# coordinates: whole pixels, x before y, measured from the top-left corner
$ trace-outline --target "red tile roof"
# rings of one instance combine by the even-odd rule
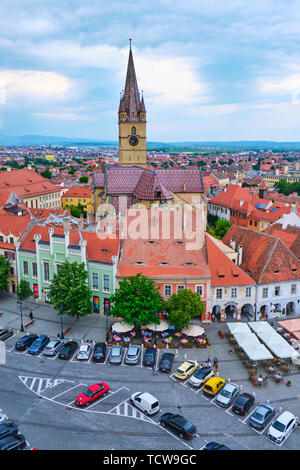
[[[49,180],[43,177],[35,171],[24,168],[25,169],[14,170],[7,172],[0,172],[0,193],[14,192],[21,198],[28,197],[41,194],[46,194],[59,191],[62,189],[60,187],[56,186]]]
[[[2,233],[7,237],[10,233],[16,237],[20,237],[24,233],[28,226],[31,220],[30,214],[20,216],[8,214],[6,211],[1,211],[0,218],[0,229]]]
[[[112,263],[112,256],[118,256],[120,242],[118,237],[115,239],[108,239],[102,240],[98,238],[97,233],[81,231],[82,238],[88,242],[86,247],[88,260],[99,261],[108,263]],[[48,224],[47,226],[38,225],[33,227],[21,244],[20,249],[27,250],[35,252],[36,247],[34,237],[35,234],[41,234],[41,240],[48,242],[50,241],[49,234],[49,229],[50,227],[54,228],[54,234],[60,235],[64,235],[64,231],[63,227],[57,227],[52,224]],[[69,240],[69,244],[79,246],[80,236],[78,230],[70,230]]]
[[[223,238],[223,242],[230,247],[230,241],[234,238],[236,249],[240,244],[242,247],[242,259],[241,268],[260,284],[278,282],[290,280],[298,280],[300,271],[300,261],[282,241],[276,237],[263,232],[254,231],[237,225],[233,225]],[[280,272],[274,273],[275,269]],[[295,272],[294,267],[297,267]]]
[[[238,266],[225,255],[222,251],[213,241],[207,234],[206,237],[207,249],[208,257],[208,261],[211,274],[211,286],[235,286],[250,285],[255,284],[255,281]]]
[[[75,197],[80,198],[91,198],[91,187],[72,187],[62,196],[65,198]]]

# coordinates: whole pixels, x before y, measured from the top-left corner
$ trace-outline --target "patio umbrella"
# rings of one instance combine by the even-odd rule
[[[130,325],[126,323],[121,322],[117,322],[112,325],[112,330],[113,330],[119,333],[124,333],[130,331],[134,328],[134,325]]]
[[[153,331],[157,331],[158,332],[167,330],[169,328],[169,324],[163,320],[163,321],[160,322],[160,324],[154,324],[147,325],[147,328]]]
[[[181,330],[182,333],[188,336],[195,337],[195,336],[199,336],[203,335],[205,331],[204,328],[203,328],[198,325],[191,325],[191,326],[185,329]]]

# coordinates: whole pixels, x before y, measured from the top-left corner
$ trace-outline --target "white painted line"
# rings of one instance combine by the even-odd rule
[[[66,393],[67,393],[72,390],[80,386],[88,386],[85,384],[81,383],[77,385],[74,385],[76,386],[70,388],[63,392],[62,392],[59,394],[55,396],[48,400],[52,401],[56,399],[58,397]]]

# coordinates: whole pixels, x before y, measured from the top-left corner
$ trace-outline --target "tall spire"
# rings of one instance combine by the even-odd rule
[[[130,42],[129,55],[127,71],[125,86],[124,92],[122,100],[124,102],[124,106],[127,113],[130,121],[135,120],[139,120],[140,104],[141,106],[138,87],[135,70],[133,59],[131,44],[131,37],[129,40]]]

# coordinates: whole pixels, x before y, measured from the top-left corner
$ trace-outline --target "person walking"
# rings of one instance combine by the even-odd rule
[[[216,357],[214,357],[213,361],[213,365],[215,368],[215,365],[218,361]]]
[[[30,319],[33,320],[33,313],[31,308],[29,315]]]
[[[218,372],[218,362],[216,359],[216,362],[214,364],[215,371]]]
[[[211,367],[212,365],[210,358],[208,357],[207,361],[206,362],[208,367]]]

